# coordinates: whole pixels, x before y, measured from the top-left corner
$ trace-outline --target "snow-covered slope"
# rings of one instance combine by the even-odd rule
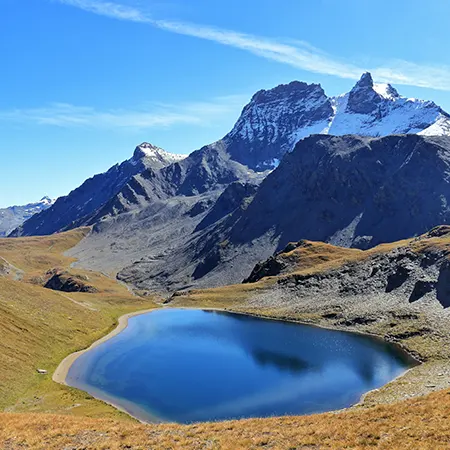
[[[389,84],[374,84],[370,74],[366,73],[349,93],[331,99],[334,110],[334,114],[326,130],[327,134],[339,135],[354,134],[378,137],[394,134],[409,134],[446,135],[450,134],[450,116],[433,102],[400,96],[396,90]]]
[[[350,92],[336,97],[328,97],[320,85],[295,82],[255,94],[251,101],[244,109],[241,116],[233,129],[224,139],[233,158],[256,169],[264,169],[275,166],[285,153],[292,150],[299,140],[313,134],[345,135],[350,134],[375,137],[400,134],[450,135],[450,116],[433,102],[403,97],[390,84],[375,84],[370,73],[365,73]]]
[[[55,201],[46,196],[38,202],[20,206],[13,206],[6,208],[0,209],[0,237],[6,236],[16,228],[21,225],[27,220],[36,214],[51,207]]]

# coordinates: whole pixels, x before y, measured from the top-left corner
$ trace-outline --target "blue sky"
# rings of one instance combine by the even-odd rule
[[[136,144],[148,141],[176,153],[187,153],[220,138],[230,130],[244,105],[255,91],[294,80],[321,83],[328,94],[335,95],[349,90],[363,71],[370,70],[376,80],[392,82],[403,95],[433,100],[450,112],[450,61],[448,23],[450,4],[447,0],[377,0],[288,0],[277,2],[270,0],[121,0],[107,2],[99,0],[0,0],[0,53],[2,57],[0,108],[0,207],[37,200],[45,194],[54,197],[66,194],[88,177],[130,157]]]

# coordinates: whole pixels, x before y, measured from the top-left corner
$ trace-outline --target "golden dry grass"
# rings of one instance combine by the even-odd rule
[[[54,267],[65,267],[76,260],[64,256],[64,252],[76,245],[78,242],[88,234],[90,229],[86,227],[67,232],[48,236],[44,236],[20,238],[6,238],[0,239],[0,256],[19,269],[23,270],[28,275],[39,274],[44,271]]]
[[[450,446],[450,391],[443,391],[431,395],[388,406],[378,406],[366,410],[298,417],[288,417],[194,424],[186,426],[174,425],[138,425],[110,420],[97,420],[71,417],[40,415],[0,414],[0,444],[3,449],[35,449],[39,450],[74,449],[136,449],[222,449],[227,450],[250,449],[339,449],[434,450],[448,450]]]
[[[131,295],[129,291],[114,280],[98,273],[83,271],[75,272],[89,279],[89,283],[97,288],[99,293],[65,293],[53,291],[36,284],[33,280],[44,275],[47,270],[58,267],[70,270],[71,259],[62,254],[82,239],[90,229],[81,229],[52,236],[15,239],[0,239],[0,256],[24,273],[22,281],[0,276],[0,408],[7,408],[11,411],[38,411],[97,416],[119,416],[116,410],[76,390],[58,385],[51,380],[51,374],[65,356],[88,346],[115,327],[118,317],[129,312],[156,307],[151,298],[145,299]],[[47,376],[38,374],[37,369],[48,370]]]
[[[279,259],[286,262],[291,272],[313,268],[320,268],[322,265],[347,258],[351,259],[364,252],[360,251],[362,250],[339,247],[327,243],[304,240],[300,246],[290,251],[282,253],[278,256]]]

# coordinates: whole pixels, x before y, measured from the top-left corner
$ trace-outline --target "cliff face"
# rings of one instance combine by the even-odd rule
[[[294,152],[286,156],[278,168],[264,180],[250,205],[235,221],[229,230],[230,241],[237,245],[251,241],[269,233],[278,240],[278,248],[301,238],[327,242],[348,247],[369,248],[383,242],[390,242],[423,233],[437,225],[450,223],[450,211],[448,204],[450,197],[450,138],[407,135],[379,138],[313,136],[298,143]]]

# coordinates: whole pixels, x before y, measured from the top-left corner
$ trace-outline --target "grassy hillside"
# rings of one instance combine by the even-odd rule
[[[203,423],[186,426],[170,425],[158,425],[148,426],[101,419],[90,419],[61,416],[0,414],[0,446],[5,449],[28,448],[43,450],[76,449],[108,449],[112,450],[127,449],[133,450],[154,449],[218,449],[229,450],[250,449],[343,450],[381,449],[388,450],[448,450],[450,439],[450,390],[388,406],[384,405],[361,411],[352,411],[336,414],[331,413],[312,416],[257,419],[216,423]]]
[[[117,411],[75,390],[58,385],[51,380],[51,374],[64,357],[73,352],[84,348],[105,334],[116,325],[118,317],[131,311],[155,307],[151,299],[144,300],[131,295],[129,291],[114,280],[97,273],[76,271],[77,275],[81,276],[97,289],[99,293],[68,293],[53,291],[42,286],[47,270],[59,268],[71,271],[70,265],[73,260],[62,255],[66,250],[72,247],[88,233],[90,229],[81,229],[53,236],[13,239],[0,239],[0,254],[4,275],[0,277],[0,408],[15,411],[58,412],[94,416],[118,416]],[[48,371],[47,375],[37,374],[38,368]]]

